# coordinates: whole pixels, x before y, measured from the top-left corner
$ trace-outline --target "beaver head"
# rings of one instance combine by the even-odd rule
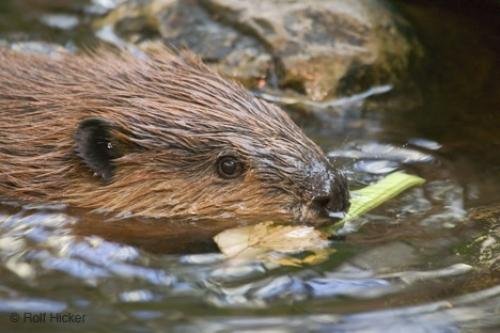
[[[0,180],[0,194],[28,200],[63,202],[72,205],[131,215],[157,218],[250,221],[269,220],[313,222],[319,218],[348,208],[348,192],[345,177],[333,168],[324,154],[280,108],[257,98],[238,85],[222,78],[189,54],[175,55],[165,49],[150,54],[146,59],[105,51],[92,56],[63,56],[58,59],[48,59],[41,56],[15,55],[0,51],[0,114],[3,120],[0,130],[5,139],[0,141]]]

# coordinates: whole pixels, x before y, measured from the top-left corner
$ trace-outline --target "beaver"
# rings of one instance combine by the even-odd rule
[[[122,217],[128,216],[172,220],[194,220],[227,221],[248,223],[262,220],[312,222],[347,209],[349,203],[346,179],[342,173],[334,169],[320,148],[310,140],[282,109],[256,97],[239,85],[220,76],[189,52],[174,52],[164,47],[139,58],[124,51],[98,50],[84,54],[61,54],[55,57],[0,50],[0,197],[21,202],[57,203],[109,213]]]

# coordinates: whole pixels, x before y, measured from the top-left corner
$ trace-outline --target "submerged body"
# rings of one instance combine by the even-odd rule
[[[23,55],[0,50],[0,198],[18,200],[22,202],[60,203],[126,216],[138,216],[152,218],[249,222],[270,219],[284,221],[314,222],[318,217],[348,209],[348,194],[345,178],[332,168],[320,148],[307,137],[280,108],[254,97],[241,87],[220,77],[189,54],[178,56],[167,50],[160,50],[148,55],[148,59],[138,59],[128,54],[105,51],[92,55],[66,55],[55,58],[39,55]]]

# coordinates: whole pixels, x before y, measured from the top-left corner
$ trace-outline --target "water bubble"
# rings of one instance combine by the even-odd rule
[[[374,174],[386,174],[392,172],[396,170],[400,167],[400,164],[394,161],[382,160],[362,160],[354,163],[354,168],[356,171]]]

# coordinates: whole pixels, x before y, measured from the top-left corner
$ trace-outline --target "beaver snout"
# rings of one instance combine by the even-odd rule
[[[322,186],[315,186],[321,189],[313,197],[311,205],[312,207],[320,217],[327,218],[339,218],[343,217],[350,207],[349,194],[347,180],[344,174],[340,172],[329,172],[328,177],[316,180],[323,183]]]

